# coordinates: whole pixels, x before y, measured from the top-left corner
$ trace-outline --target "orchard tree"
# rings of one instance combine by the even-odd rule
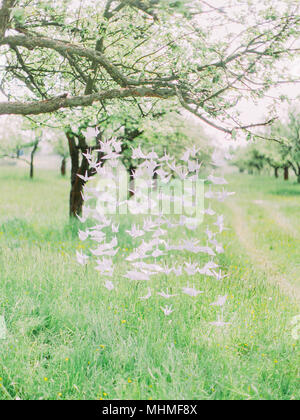
[[[66,169],[67,161],[69,157],[69,151],[68,146],[64,137],[63,134],[55,132],[54,130],[54,140],[50,139],[49,143],[50,143],[53,148],[53,151],[60,157],[61,161],[60,166],[60,171],[62,177],[66,176]]]
[[[300,114],[295,110],[290,110],[288,116],[288,120],[285,122],[279,122],[273,125],[271,129],[272,135],[276,135],[281,140],[280,144],[274,146],[270,149],[272,154],[276,151],[285,161],[284,168],[291,168],[294,172],[297,178],[298,183],[300,183]],[[284,170],[287,171],[288,169]]]
[[[248,146],[246,163],[249,170],[252,174],[256,169],[259,175],[266,165],[266,156],[259,146],[258,146],[254,143]]]
[[[275,178],[279,178],[279,170],[282,169],[284,174],[284,180],[289,180],[289,173],[290,163],[288,155],[289,153],[288,149],[282,141],[278,141],[270,143],[271,142],[267,142],[262,143],[260,149],[264,153],[266,162],[274,171]],[[274,127],[272,130],[274,135]],[[277,134],[279,134],[276,129]]]
[[[37,151],[42,140],[42,130],[31,125],[26,127],[22,118],[16,118],[6,117],[4,120],[2,116],[2,123],[0,131],[0,158],[6,158],[19,160],[24,162],[29,165],[30,170],[29,173],[30,178],[34,178],[34,159]],[[26,155],[26,152],[29,152],[29,157]]]
[[[95,3],[90,0],[73,1],[19,0],[2,0],[0,11],[0,46],[2,69],[1,92],[8,97],[6,101],[0,103],[0,114],[14,114],[36,116],[50,113],[65,130],[74,164],[80,174],[89,167],[83,155],[91,146],[96,148],[103,131],[101,126],[108,116],[118,116],[118,109],[136,107],[142,118],[152,109],[152,113],[163,101],[166,109],[171,108],[184,109],[195,115],[203,122],[234,138],[239,131],[251,138],[255,133],[255,127],[265,125],[274,120],[276,106],[264,121],[252,124],[242,121],[236,106],[241,99],[261,100],[271,87],[291,80],[281,63],[288,63],[300,49],[295,44],[299,27],[299,2],[295,0],[284,0],[259,2],[255,0],[232,0],[221,2],[222,6],[216,8],[209,1],[127,0],[101,0]],[[72,180],[71,202],[72,214],[80,211],[80,182]],[[89,144],[83,133],[88,126],[99,127],[96,140]]]

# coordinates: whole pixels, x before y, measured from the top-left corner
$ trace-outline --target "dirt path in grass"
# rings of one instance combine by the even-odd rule
[[[292,284],[275,270],[274,267],[273,262],[264,255],[261,249],[257,248],[252,232],[249,228],[240,208],[234,200],[228,200],[227,204],[233,214],[234,226],[238,239],[246,251],[255,266],[264,272],[266,272],[266,276],[269,282],[273,284],[278,285],[282,292],[294,300],[300,307],[300,288]]]
[[[269,213],[269,216],[273,219],[275,223],[292,237],[297,239],[299,238],[299,234],[295,229],[295,228],[287,218],[275,208],[274,209],[275,204],[274,203],[263,200],[255,200],[253,203],[260,206]]]

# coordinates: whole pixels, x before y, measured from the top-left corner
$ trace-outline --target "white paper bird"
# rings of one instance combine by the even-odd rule
[[[181,156],[181,160],[187,162],[189,160],[190,156],[190,150],[187,149],[184,153],[182,157]]]
[[[217,300],[217,301],[214,302],[209,305],[211,306],[216,306],[221,307],[225,305],[227,298],[228,295],[224,295],[226,296],[219,296]]]
[[[152,254],[153,257],[156,258],[166,255],[164,252],[158,249],[156,249]]]
[[[169,267],[166,263],[160,268],[162,268],[162,272],[166,275],[170,275],[173,271],[173,267]]]
[[[161,310],[164,312],[165,316],[169,316],[173,311],[171,306],[167,306],[167,304],[164,308],[162,307],[161,306]]]
[[[83,266],[87,264],[89,257],[86,255],[82,253],[82,251],[80,251],[80,252],[76,251],[76,257],[79,264],[83,265]]]
[[[217,222],[216,222],[213,224],[219,228],[219,233],[221,233],[226,230],[228,230],[228,228],[225,228],[224,223],[224,217],[223,215],[219,215],[217,218]]]
[[[91,195],[89,195],[81,191],[81,196],[84,202],[86,202],[93,198],[93,196]]]
[[[186,266],[184,269],[187,273],[189,276],[193,276],[194,275],[198,272],[199,268],[197,263],[193,263],[189,262],[190,263],[185,262],[185,266]]]
[[[108,154],[103,156],[102,159],[105,160],[111,160],[109,159],[114,160],[120,158],[122,155],[119,153],[117,153],[112,151]]]
[[[227,198],[236,194],[235,192],[229,192],[223,188],[223,191],[215,193],[216,195],[217,200],[220,202],[224,202]]]
[[[145,157],[147,159],[154,160],[158,159],[158,156],[156,152],[155,153],[153,148],[152,151],[148,153]]]
[[[212,210],[210,206],[209,208],[204,210],[203,213],[211,216],[214,216],[216,213],[213,209]]]
[[[117,238],[115,236],[110,243],[105,243],[101,245],[99,245],[97,249],[93,250],[91,248],[91,252],[95,255],[97,256],[100,255],[104,255],[104,253],[105,251],[110,250],[115,247],[117,246],[118,242]],[[107,252],[105,255],[108,255]]]
[[[141,297],[139,297],[139,299],[144,300],[146,300],[150,298],[152,294],[151,291],[150,287],[148,287],[148,292],[145,296]]]
[[[211,190],[211,186],[210,185],[209,191],[205,192],[205,198],[210,199],[214,199],[218,197],[219,197],[219,195]]]
[[[141,262],[132,263],[132,266],[141,270],[145,272],[156,272],[158,273],[163,272],[163,268],[160,265],[156,264],[146,263],[141,261]]]
[[[127,232],[131,237],[136,238],[140,237],[146,234],[145,233],[145,232],[137,227],[136,226],[134,223],[131,228],[131,230],[126,230],[126,234]]]
[[[210,270],[220,267],[217,264],[212,261],[211,261],[207,263],[206,263],[204,267],[203,268],[198,270],[199,273],[208,276],[214,276],[213,272]]]
[[[188,168],[189,172],[196,172],[194,171],[198,172],[200,169],[202,165],[202,163],[197,162],[199,161],[194,161],[188,160]]]
[[[229,183],[222,177],[216,177],[212,175],[209,175],[207,178],[207,180],[211,182],[216,185],[225,185]]]
[[[141,259],[144,259],[148,257],[144,251],[138,250],[137,249],[129,255],[126,259],[126,261],[131,262]]]
[[[229,275],[224,275],[222,274],[222,270],[219,270],[218,274],[217,272],[213,270],[213,273],[215,277],[217,280],[221,280],[225,278],[229,277]]]
[[[200,150],[200,148],[196,148],[196,146],[194,145],[189,149],[190,151],[191,158],[192,156],[194,159],[199,152]]]
[[[112,282],[108,280],[105,282],[105,283],[104,287],[108,289],[110,291],[114,289],[114,286]]]
[[[165,150],[164,155],[162,158],[158,159],[160,162],[167,162],[174,159],[173,158],[173,157],[167,154]]]
[[[112,257],[115,256],[119,251],[119,247],[116,249],[112,249],[105,251],[101,252],[103,253],[99,255]]]
[[[181,266],[177,268],[173,268],[173,270],[174,274],[178,277],[182,275],[182,271],[183,271]]]
[[[76,216],[81,223],[85,223],[88,217],[87,215],[79,216],[81,215],[76,214]]]
[[[95,268],[95,270],[99,271],[101,274],[105,274],[110,276],[111,278],[115,270],[114,269],[113,262],[111,258],[102,258],[102,260],[97,259],[96,261],[97,265]]]
[[[113,138],[111,145],[112,143],[112,146],[115,150],[115,152],[120,153],[122,150],[122,141],[114,139]]]
[[[181,180],[185,180],[187,177],[189,173],[189,171],[182,167],[177,167],[175,170],[176,173]]]
[[[119,228],[120,224],[112,224],[111,228],[113,233],[118,233],[119,232]]]
[[[217,319],[217,321],[213,322],[210,323],[210,324],[218,327],[222,327],[227,326],[232,324],[228,322],[224,322],[222,317],[218,316]]]
[[[88,237],[89,236],[89,232],[84,231],[80,230],[78,232],[79,238],[81,241],[85,241]]]
[[[217,254],[223,254],[225,251],[223,245],[219,243],[215,244],[215,249]]]
[[[164,291],[158,292],[157,293],[157,294],[166,299],[169,299],[173,297],[178,296],[178,294],[170,294],[169,295],[168,290],[167,288],[166,293]]]
[[[211,256],[215,256],[216,255],[214,251],[208,246],[203,246],[205,247],[199,247],[199,251],[197,252],[205,253]]]
[[[195,287],[192,287],[192,288],[187,285],[187,286],[182,288],[182,291],[183,293],[188,295],[192,297],[196,297],[200,294],[202,294],[205,292],[197,290],[196,291]]]
[[[93,158],[92,151],[90,148],[86,153],[82,153],[82,154],[87,160],[91,160]]]
[[[167,178],[165,177],[169,176],[169,173],[162,168],[158,168],[160,169],[156,169],[155,172],[160,178]]]
[[[127,272],[123,277],[127,278],[133,281],[149,281],[150,279],[150,278],[149,274],[148,274],[141,272],[133,270],[131,270]]]
[[[95,169],[102,164],[99,162],[97,157],[93,157],[90,159],[88,159],[89,164],[90,168]],[[88,178],[91,179],[92,179],[92,177]]]
[[[103,231],[97,230],[91,230],[89,233],[91,239],[99,243],[103,242],[105,240],[106,236]]]
[[[210,261],[207,263],[206,263],[205,267],[209,268],[210,269],[218,268],[220,266],[217,264],[212,260]]]
[[[86,182],[91,179],[93,178],[88,176],[88,171],[85,171],[85,175],[77,174],[77,176],[83,180],[85,182]]]
[[[210,239],[210,241],[214,238],[216,234],[215,234],[211,231],[207,228],[209,227],[207,227],[205,232],[208,238],[209,241]]]
[[[142,152],[141,147],[139,144],[138,148],[133,148],[132,146],[132,159],[146,159],[146,155]]]
[[[167,234],[167,231],[160,228],[157,228],[153,235],[152,236],[153,238],[157,238],[159,237]]]
[[[112,146],[110,141],[100,141],[100,149],[97,149],[96,152],[100,152],[104,154],[110,154],[112,151]]]

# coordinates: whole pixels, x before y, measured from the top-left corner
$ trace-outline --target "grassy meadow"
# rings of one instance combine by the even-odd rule
[[[230,189],[238,194],[215,207],[225,215],[226,224],[231,228],[222,234],[226,252],[217,259],[229,277],[221,281],[199,275],[195,282],[196,288],[206,292],[196,298],[181,294],[172,300],[174,312],[167,318],[159,308],[169,302],[157,295],[144,302],[137,298],[146,294],[147,284],[128,281],[120,275],[124,263],[122,257],[117,260],[120,271],[113,280],[117,287],[112,292],[103,287],[103,280],[92,264],[82,268],[76,261],[75,251],[85,246],[79,241],[77,233],[79,224],[68,220],[69,180],[61,178],[56,172],[38,170],[34,180],[29,180],[24,170],[0,167],[0,315],[4,315],[7,327],[7,338],[0,341],[0,399],[11,400],[17,399],[159,399],[250,400],[269,399],[298,400],[300,396],[300,340],[293,339],[291,319],[300,313],[300,223],[299,219],[300,185],[270,178],[233,174],[229,176]],[[178,286],[185,286],[188,280],[187,276],[175,277],[156,276],[152,281],[156,290],[168,287],[170,292],[176,293]],[[229,296],[224,311],[224,319],[232,324],[222,328],[211,325],[221,310],[209,304],[225,293]],[[200,263],[208,258],[187,254],[168,256],[170,265],[175,259],[178,264],[189,258]],[[124,257],[132,251],[134,244],[121,234],[121,246]],[[207,217],[196,233],[197,238],[204,238],[204,231],[211,218]],[[131,220],[127,219],[120,228],[121,232],[129,227]],[[177,231],[179,241],[183,235]]]

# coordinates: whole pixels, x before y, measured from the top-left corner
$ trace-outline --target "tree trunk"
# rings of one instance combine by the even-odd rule
[[[275,178],[278,178],[279,176],[279,169],[280,168],[276,167],[275,166],[274,171]]]
[[[34,144],[34,146],[31,152],[30,159],[30,178],[33,179],[34,175],[34,157],[37,150],[39,141],[36,141]]]
[[[70,202],[70,217],[72,218],[82,214],[82,210],[83,202],[82,193],[85,182],[78,177],[76,173],[74,174],[73,172],[72,177],[73,182],[71,181]]]
[[[298,164],[297,163],[297,168],[296,172],[297,182],[300,183],[300,165]]]
[[[154,184],[153,182],[153,187],[154,191],[157,191],[158,189],[158,175],[155,171],[154,173],[153,178]],[[156,169],[158,169],[157,167]]]
[[[82,211],[83,199],[81,194],[85,183],[82,179],[77,176],[77,174],[85,175],[85,170],[82,174],[81,168],[79,165],[79,152],[80,154],[79,148],[77,148],[75,139],[73,134],[67,132],[66,135],[68,140],[71,162],[71,186],[69,202],[69,214],[71,218],[76,217],[76,215],[81,215]],[[88,163],[85,158],[86,165],[84,165],[86,171],[88,168]]]
[[[289,169],[290,168],[286,167],[284,169],[284,180],[287,181],[289,180]]]
[[[66,159],[67,158],[63,157],[61,163],[61,176],[63,176],[63,178],[66,174]]]
[[[71,162],[71,187],[69,203],[69,214],[71,218],[75,217],[82,214],[82,209],[84,201],[82,195],[84,186],[87,182],[77,176],[80,175],[86,176],[86,174],[90,177],[95,175],[96,171],[91,169],[89,166],[89,162],[83,154],[86,153],[93,148],[88,146],[84,137],[80,134],[76,134],[69,132],[65,132],[68,140]],[[101,134],[99,133],[96,139],[97,145],[95,146],[99,148],[99,143],[101,138]],[[103,156],[103,152],[98,152],[98,162],[100,162]],[[76,145],[75,136],[78,138],[79,146]],[[79,163],[81,154],[82,156],[81,164]]]
[[[136,169],[136,167],[131,164],[128,171],[129,175],[129,189],[128,194],[130,199],[135,193],[135,184],[134,173]]]

